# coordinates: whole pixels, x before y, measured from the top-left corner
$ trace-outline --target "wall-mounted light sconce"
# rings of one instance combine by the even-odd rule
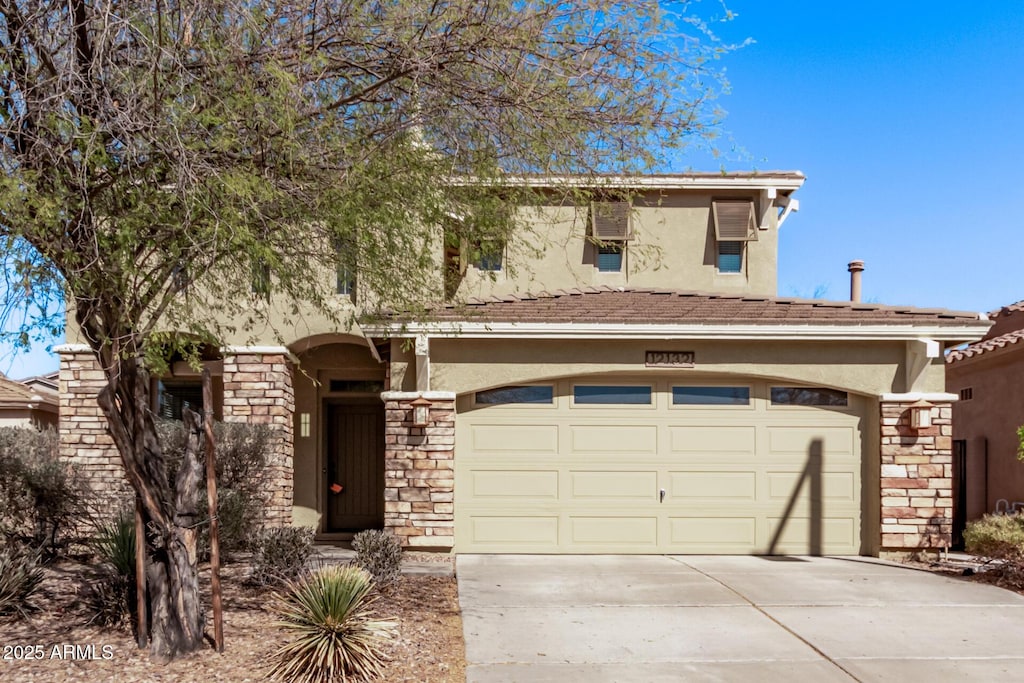
[[[923,399],[911,404],[910,409],[911,427],[917,430],[928,428],[932,426],[931,410],[935,405]]]
[[[429,410],[432,404],[430,401],[421,396],[410,403],[413,410],[413,418],[412,422],[414,427],[426,427],[429,422]]]
[[[310,436],[310,430],[311,418],[310,413],[304,412],[300,414],[300,437],[306,438]]]

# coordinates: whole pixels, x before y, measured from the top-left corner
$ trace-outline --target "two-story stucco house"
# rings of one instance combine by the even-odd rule
[[[578,207],[560,199],[522,216],[533,227],[508,241],[468,251],[438,249],[446,290],[458,304],[439,300],[428,317],[376,316],[350,332],[304,319],[286,346],[225,345],[210,365],[218,375],[214,411],[225,420],[265,422],[278,431],[277,450],[270,472],[271,521],[315,520],[321,539],[339,539],[364,528],[389,528],[411,547],[473,552],[600,553],[799,553],[866,554],[948,546],[951,527],[951,401],[945,390],[943,348],[981,337],[990,324],[978,314],[843,302],[798,300],[776,297],[778,230],[793,208],[804,177],[796,172],[669,175],[608,181],[635,193],[631,206],[611,202]],[[101,378],[84,348],[70,344],[61,350],[63,453],[93,469],[96,479],[116,478],[116,460],[92,397]],[[186,402],[198,403],[197,378],[182,368],[160,382],[159,410],[172,416]],[[349,296],[352,281],[339,277],[339,296]]]

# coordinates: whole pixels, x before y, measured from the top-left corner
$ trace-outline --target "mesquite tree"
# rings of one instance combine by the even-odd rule
[[[659,167],[672,149],[711,138],[717,113],[709,104],[721,83],[711,66],[724,47],[686,4],[647,0],[311,0],[0,0],[0,237],[6,241],[6,320],[18,323],[18,341],[28,343],[32,330],[60,328],[65,308],[69,339],[89,344],[108,380],[99,400],[129,482],[142,503],[149,530],[153,653],[166,659],[199,647],[202,633],[192,535],[179,508],[194,477],[170,482],[150,411],[150,375],[181,339],[217,345],[228,329],[246,330],[277,312],[311,308],[340,319],[349,311],[333,299],[329,278],[315,275],[334,271],[338,244],[375,301],[407,303],[437,290],[437,261],[431,249],[438,225],[453,219],[483,234],[503,235],[515,218],[501,207],[534,197],[525,177],[631,173]],[[253,276],[274,289],[268,302],[264,285],[253,288]]]

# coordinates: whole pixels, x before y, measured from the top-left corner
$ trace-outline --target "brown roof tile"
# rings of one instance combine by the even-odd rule
[[[0,405],[39,403],[57,406],[57,395],[50,391],[38,391],[19,382],[0,376]]]
[[[427,317],[433,321],[569,323],[573,322],[614,323],[673,323],[798,324],[803,323],[849,325],[906,325],[957,326],[981,321],[979,313],[857,303],[633,288],[618,289],[600,287],[580,289],[548,291],[482,299],[471,299],[461,304],[447,304],[428,309]],[[402,313],[392,313],[391,319],[406,319]]]
[[[1024,348],[1024,306],[1023,300],[1008,305],[990,313],[989,317],[994,320],[994,324],[985,336],[979,341],[971,343],[964,348],[952,351],[946,357],[946,363],[952,363],[981,355],[986,353],[1021,344],[1020,348]]]

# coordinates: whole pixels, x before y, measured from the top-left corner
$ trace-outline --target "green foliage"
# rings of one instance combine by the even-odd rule
[[[270,450],[271,431],[268,425],[214,422],[214,434],[216,453],[215,468],[217,476],[219,539],[222,557],[229,559],[250,550],[259,537],[264,511],[263,486],[265,482],[264,470]],[[169,479],[173,479],[185,450],[185,429],[180,421],[162,420],[157,423],[158,437],[169,463]],[[203,556],[209,551],[209,526],[204,524],[200,541]]]
[[[372,578],[367,572],[357,567],[349,565],[328,567],[288,584],[285,595],[276,595],[272,608],[282,619],[281,624],[292,638],[273,654],[270,677],[278,680],[316,682],[366,680],[379,676],[383,672],[384,655],[383,646],[394,634],[394,623],[376,619],[373,612]]]
[[[398,581],[401,577],[402,548],[398,540],[391,533],[381,530],[367,530],[353,535],[352,546],[357,553],[354,563],[371,574],[376,584],[380,587],[386,587]]]
[[[15,544],[0,545],[0,615],[14,615],[25,616],[28,611],[36,607],[32,599],[38,591],[44,577],[40,553],[35,550]]]
[[[967,552],[978,555],[1004,561],[1019,571],[1024,571],[1024,514],[1010,514],[1006,515],[986,515],[978,520],[968,523],[964,532],[965,546]]]
[[[136,539],[134,518],[132,514],[123,511],[114,520],[99,527],[91,543],[101,562],[115,573],[119,575],[134,577],[136,565],[135,548]]]
[[[51,429],[41,431],[23,428],[0,428],[0,533],[51,554],[64,542],[75,521],[75,517],[81,512],[82,495],[72,468],[59,460],[57,433]]]
[[[283,583],[295,579],[306,570],[312,555],[314,534],[311,529],[303,527],[284,527],[265,530],[259,537],[253,552],[250,582],[257,585],[270,585]]]
[[[95,575],[86,585],[85,600],[91,623],[103,626],[115,627],[132,626],[136,625],[137,600],[135,543],[136,539],[133,513],[122,511],[114,520],[99,526],[91,542],[91,546],[99,558],[99,563],[95,570]]]
[[[1019,443],[1017,454],[1018,459],[1024,461],[1024,424],[1017,429],[1017,435]]]

